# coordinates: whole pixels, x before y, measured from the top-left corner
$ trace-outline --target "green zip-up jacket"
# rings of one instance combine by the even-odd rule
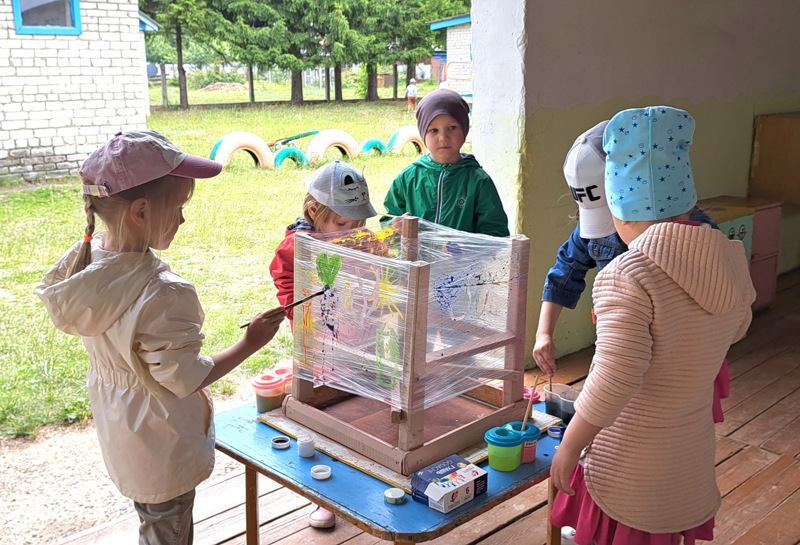
[[[509,236],[508,220],[494,182],[472,155],[463,155],[460,162],[452,165],[435,163],[428,153],[403,170],[394,180],[384,200],[384,205],[388,214],[397,216],[407,213],[452,228],[468,232],[499,236]]]

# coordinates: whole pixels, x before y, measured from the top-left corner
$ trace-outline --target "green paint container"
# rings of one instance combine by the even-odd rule
[[[486,432],[484,438],[488,446],[488,452],[489,466],[493,469],[500,471],[511,471],[519,467],[521,460],[523,435],[518,431],[504,427],[495,427]]]

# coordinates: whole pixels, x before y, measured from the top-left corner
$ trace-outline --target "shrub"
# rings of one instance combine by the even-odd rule
[[[187,87],[190,89],[201,89],[218,82],[230,82],[246,84],[247,80],[246,75],[236,73],[235,69],[230,73],[224,70],[218,65],[213,65],[205,70],[195,70],[187,74]]]

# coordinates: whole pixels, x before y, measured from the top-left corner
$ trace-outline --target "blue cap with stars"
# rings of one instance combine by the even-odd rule
[[[604,132],[604,149],[607,154],[605,180],[607,198],[610,210],[616,218],[628,221],[656,221],[684,214],[693,208],[697,199],[689,158],[689,151],[695,127],[694,119],[686,111],[668,106],[658,106],[625,110],[615,115],[608,124]]]

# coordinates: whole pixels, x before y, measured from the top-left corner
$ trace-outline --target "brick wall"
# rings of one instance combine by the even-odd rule
[[[449,27],[447,29],[447,51],[448,73],[448,81],[450,88],[462,94],[472,94],[471,67],[471,48],[472,40],[471,23]]]
[[[146,128],[146,88],[142,81],[146,76],[143,35],[138,28],[138,3],[133,0],[111,0],[94,2],[80,1],[82,35],[17,35],[11,2],[0,2],[0,181],[49,179],[78,174],[79,166],[88,154],[118,131]]]

